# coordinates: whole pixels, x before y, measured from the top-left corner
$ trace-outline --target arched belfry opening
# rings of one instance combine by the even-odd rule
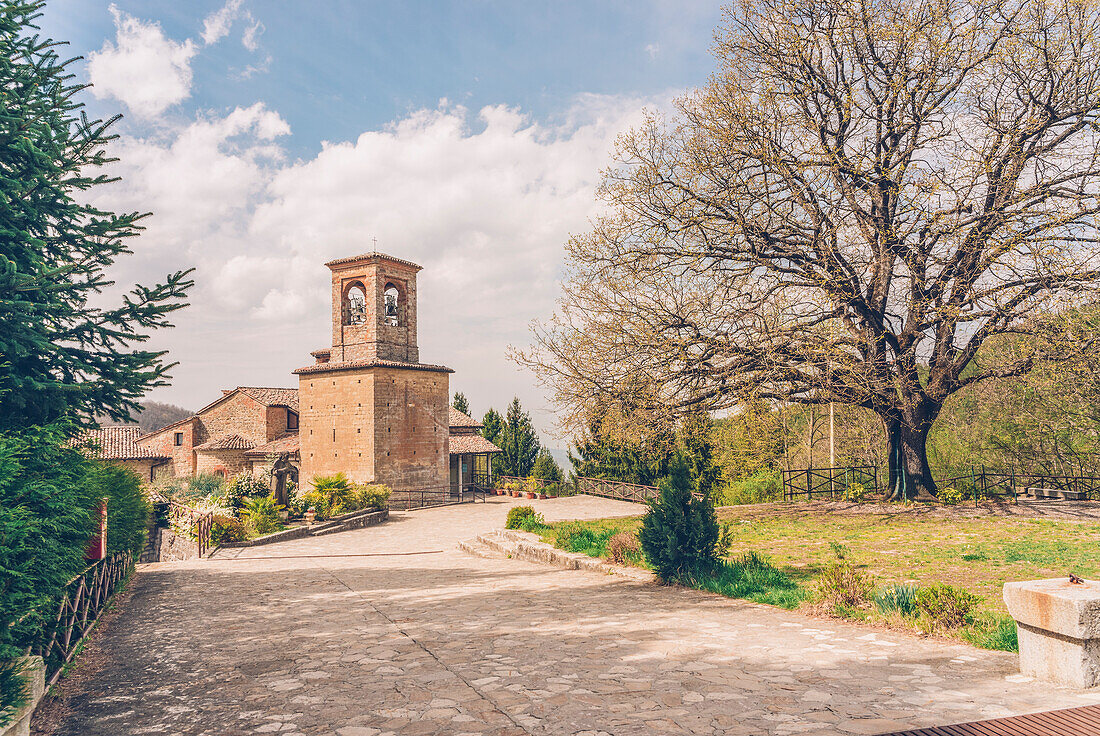
[[[395,327],[402,325],[401,314],[402,301],[399,289],[392,283],[387,282],[384,292],[384,320],[387,325]]]
[[[366,291],[363,285],[356,281],[346,287],[344,297],[342,301],[342,324],[347,325],[359,325],[367,322],[367,300]]]

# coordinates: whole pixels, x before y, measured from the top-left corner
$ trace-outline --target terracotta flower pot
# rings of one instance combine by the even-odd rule
[[[526,498],[530,500],[535,499],[536,499],[538,494],[537,494],[533,492],[527,492],[526,494]]]
[[[545,500],[548,498],[547,494],[543,493],[539,493],[538,495],[538,499],[541,500]]]

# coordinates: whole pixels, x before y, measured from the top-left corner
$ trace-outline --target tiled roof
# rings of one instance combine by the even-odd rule
[[[449,426],[453,428],[459,427],[481,429],[484,425],[466,414],[458,410],[453,407],[449,407]]]
[[[259,446],[245,452],[245,456],[257,456],[264,457],[268,455],[295,454],[299,452],[300,448],[300,442],[298,433],[291,433],[283,436],[264,445]]]
[[[498,453],[502,451],[492,443],[480,435],[474,434],[469,435],[451,435],[449,438],[449,454],[454,455],[458,454],[479,453]]]
[[[378,252],[371,252],[363,254],[336,259],[323,264],[329,267],[350,263],[362,260],[375,259],[382,259],[412,267],[418,270],[422,270],[422,267],[415,263]]]
[[[306,374],[348,370],[375,367],[388,367],[435,372],[453,373],[454,370],[444,366],[396,361],[382,360],[355,360],[332,363],[324,363],[307,366],[293,371],[294,374]]]
[[[136,427],[114,426],[87,431],[73,440],[74,445],[86,450],[92,455],[104,459],[166,459],[168,456],[134,443],[140,435],[140,429]]]
[[[253,442],[236,434],[230,435],[222,435],[216,436],[207,441],[195,447],[196,450],[247,450],[252,449],[255,445]]]
[[[292,388],[248,387],[238,387],[238,389],[265,406],[278,406],[287,407],[294,411],[298,411],[298,389]]]

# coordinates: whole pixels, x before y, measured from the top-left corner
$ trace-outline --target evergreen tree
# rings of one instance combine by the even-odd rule
[[[498,447],[501,447],[501,435],[503,431],[504,421],[502,415],[491,407],[485,414],[482,420],[483,427],[481,433],[483,437]],[[492,472],[494,476],[506,475],[500,453],[492,455]]]
[[[43,3],[11,0],[0,5],[0,89],[3,95],[3,113],[0,117],[0,357],[0,430],[49,423],[66,416],[88,424],[99,414],[120,422],[140,410],[138,400],[151,388],[167,384],[165,352],[135,349],[153,329],[167,327],[169,313],[184,306],[190,271],[176,272],[155,287],[137,286],[115,307],[103,307],[100,294],[112,284],[105,275],[116,259],[131,252],[126,242],[141,230],[139,213],[114,214],[89,204],[91,190],[114,180],[101,170],[112,161],[105,149],[117,136],[107,131],[118,118],[88,121],[78,96],[89,85],[72,82],[71,60],[61,61],[55,50],[61,43],[33,36]]]
[[[719,537],[719,527],[713,506],[708,499],[692,497],[692,481],[687,463],[678,456],[670,463],[670,474],[660,482],[660,495],[652,502],[639,532],[639,540],[647,560],[660,580],[667,582],[683,580],[717,561],[716,547]]]
[[[563,479],[564,474],[561,467],[556,461],[550,451],[545,448],[540,448],[537,455],[531,472],[531,476],[555,483],[560,483]]]
[[[453,398],[452,407],[458,411],[469,416],[470,414],[470,409],[468,401],[464,394],[460,392],[456,392]]]
[[[540,448],[540,444],[532,425],[529,414],[523,410],[517,396],[508,407],[500,436],[500,442],[496,443],[503,451],[500,455],[503,474],[521,477],[529,476]]]
[[[602,408],[590,412],[587,429],[583,437],[574,442],[574,446],[569,452],[574,477],[591,477],[645,485],[654,485],[661,476],[666,475],[674,439],[660,427],[650,427],[648,433],[634,431],[629,440],[622,438],[623,433],[614,428],[614,417],[608,409]]]
[[[720,468],[715,462],[715,454],[712,421],[706,412],[698,411],[686,416],[680,428],[679,449],[687,465],[693,492],[708,498],[717,484],[720,474]]]

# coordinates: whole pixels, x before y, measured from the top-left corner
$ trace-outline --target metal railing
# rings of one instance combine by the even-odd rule
[[[783,489],[784,499],[789,501],[798,498],[812,499],[816,496],[826,496],[830,498],[842,497],[849,487],[859,483],[867,493],[879,493],[877,468],[869,465],[783,470]]]
[[[553,496],[574,495],[574,488],[568,482],[556,482],[538,478],[528,478],[504,475],[495,477],[492,488],[502,490],[509,490],[509,486],[520,486],[514,490],[538,493]]]
[[[213,523],[213,512],[201,512],[193,508],[168,499],[168,513],[170,522],[194,539],[198,547],[198,554],[200,558],[204,556],[206,552],[212,548],[211,536]]]
[[[392,510],[409,510],[466,503],[485,502],[487,488],[479,485],[468,485],[461,489],[449,485],[407,489],[394,489],[388,501],[388,508]]]
[[[58,604],[56,616],[48,620],[36,642],[29,647],[29,654],[42,655],[45,665],[46,684],[47,690],[56,683],[64,668],[73,658],[81,642],[92,628],[111,597],[122,582],[126,580],[134,566],[131,553],[123,552],[95,562],[68,583]]]

